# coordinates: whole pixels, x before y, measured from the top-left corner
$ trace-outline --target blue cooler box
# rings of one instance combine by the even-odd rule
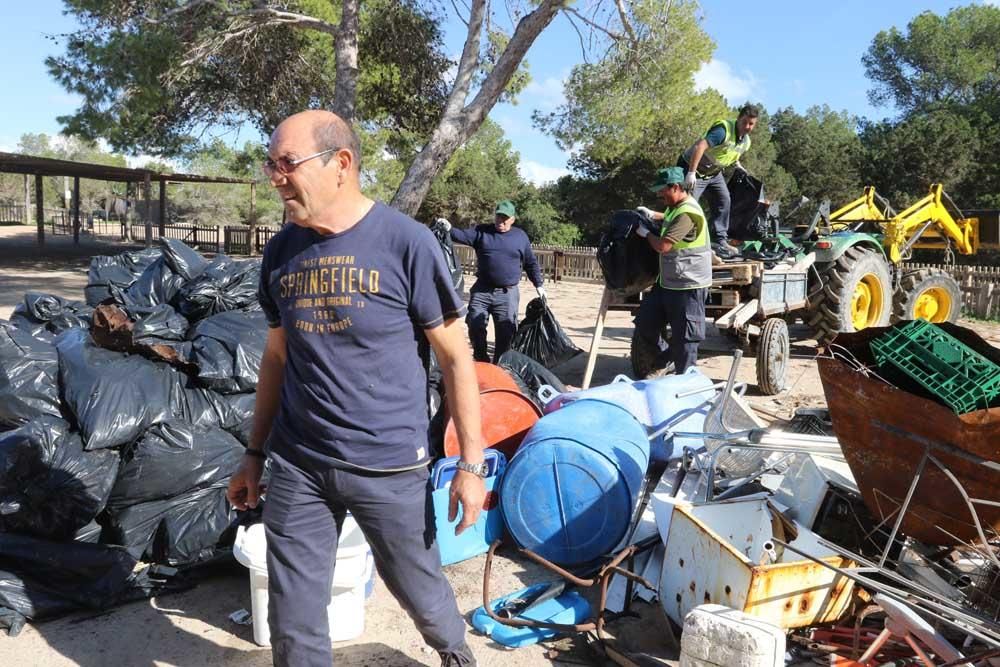
[[[458,537],[453,533],[462,516],[462,509],[460,505],[455,521],[448,522],[450,485],[459,457],[449,457],[442,459],[435,464],[431,475],[432,499],[434,511],[437,539],[442,565],[457,563],[486,552],[492,542],[502,538],[504,527],[499,504],[499,487],[506,465],[506,457],[497,450],[488,449],[483,452],[491,474],[484,480],[487,494],[483,509],[475,525],[468,528]]]

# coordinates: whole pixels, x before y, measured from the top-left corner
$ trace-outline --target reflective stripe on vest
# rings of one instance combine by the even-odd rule
[[[693,241],[681,241],[675,244],[670,251],[661,255],[659,285],[665,289],[684,290],[710,287],[712,283],[712,264],[708,230],[704,213],[698,203],[690,195],[677,206],[665,211],[661,236],[668,230],[670,223],[679,215],[686,214],[694,221],[697,234]]]
[[[737,143],[736,138],[736,120],[717,120],[704,135],[706,139],[711,129],[720,124],[724,126],[726,134],[723,142],[715,146],[710,146],[705,152],[721,167],[727,167],[733,165],[750,148],[751,142],[749,133],[745,134]]]

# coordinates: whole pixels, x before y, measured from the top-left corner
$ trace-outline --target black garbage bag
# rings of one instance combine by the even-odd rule
[[[200,427],[174,420],[151,426],[141,438],[122,452],[122,463],[108,502],[109,506],[115,510],[140,503],[169,499],[194,489],[209,486],[216,482],[228,479],[239,465],[245,450],[244,446],[231,435],[216,427]]]
[[[607,229],[602,236],[597,251],[597,258],[608,287],[622,292],[627,295],[640,293],[654,283],[659,274],[659,257],[646,240],[633,232],[639,225],[652,226],[642,215],[633,210],[621,210],[613,213]]]
[[[128,289],[143,273],[147,267],[163,255],[159,248],[151,248],[142,250],[125,252],[112,256],[96,256],[92,258],[88,274],[88,284],[85,289],[85,299],[87,304],[93,307],[113,299],[113,290],[120,292]]]
[[[571,359],[582,351],[572,342],[560,326],[553,313],[543,298],[536,298],[528,303],[524,320],[519,325],[510,348],[524,354],[550,369]]]
[[[460,295],[464,289],[464,279],[462,267],[455,252],[453,243],[448,230],[441,224],[434,223],[430,227],[442,249],[448,268],[451,274],[453,286]]]
[[[125,306],[152,307],[161,304],[168,304],[172,302],[186,282],[184,278],[172,270],[166,257],[162,256],[149,265],[137,279],[128,288],[123,290],[116,287],[109,288],[115,301]]]
[[[83,542],[95,544],[99,543],[103,528],[95,519],[78,530],[73,536],[73,540],[79,542]]]
[[[742,170],[736,170],[728,183],[728,187],[731,199],[729,233],[730,237],[741,240],[759,240],[765,238],[769,235],[767,216],[769,206],[763,202],[765,198],[763,183]]]
[[[7,629],[9,634],[16,635],[25,619],[42,620],[80,609],[104,610],[119,604],[190,587],[190,583],[173,577],[170,571],[157,567],[138,567],[137,560],[120,547],[78,542],[53,542],[28,536],[0,533],[0,629]]]
[[[256,298],[260,275],[260,260],[248,260],[236,261],[224,255],[218,255],[204,270],[198,278],[189,282],[181,289],[176,302],[177,308],[189,321],[194,322],[218,313],[235,310],[260,308]]]
[[[220,415],[219,420],[219,426],[235,437],[245,446],[249,446],[252,434],[256,399],[256,395],[252,393],[228,395],[223,395],[207,392],[208,396],[213,400]]]
[[[82,302],[66,300],[56,295],[34,292],[28,292],[21,303],[16,306],[9,321],[22,330],[29,331],[35,336],[43,340],[49,339],[45,332],[55,335],[67,329],[76,327],[89,328],[93,309]]]
[[[0,426],[16,427],[42,415],[61,416],[58,385],[58,358],[55,347],[9,324],[0,322]]]
[[[197,368],[198,384],[224,394],[241,393],[254,391],[257,385],[259,369],[267,338],[268,330],[266,319],[262,312],[229,311],[213,315],[197,323],[190,335],[192,348],[190,360]]]
[[[185,281],[190,281],[199,277],[209,265],[209,262],[196,251],[181,241],[173,239],[159,238],[158,243],[162,249],[163,257],[173,272],[180,276]]]
[[[75,419],[87,450],[112,447],[131,443],[152,424],[171,418],[179,380],[171,367],[152,362],[140,356],[110,351],[95,346],[89,333],[78,328],[64,333],[56,341],[63,401]]]
[[[498,359],[498,365],[508,371],[517,383],[523,394],[532,400],[539,408],[543,408],[544,404],[538,396],[538,389],[544,385],[550,385],[557,391],[561,393],[566,391],[566,387],[557,376],[539,363],[526,355],[514,350],[508,350]]]
[[[53,539],[72,540],[76,532],[94,519],[105,507],[117,474],[119,462],[118,453],[109,450],[85,451],[78,435],[71,432],[69,424],[63,420],[46,416],[37,419],[15,430],[0,434],[0,530],[18,532]]]
[[[171,306],[166,304],[159,304],[151,307],[137,306],[125,306],[124,310],[134,322],[132,334],[133,344],[154,343],[165,341],[184,341],[189,325],[188,321]]]
[[[187,567],[230,556],[237,518],[226,497],[228,480],[222,480],[210,486],[189,491],[168,499],[136,504],[120,510],[109,510],[108,537],[111,543],[123,546],[135,558],[148,562],[164,564],[176,567]]]

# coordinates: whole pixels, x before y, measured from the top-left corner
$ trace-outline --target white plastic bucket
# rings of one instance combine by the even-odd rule
[[[367,592],[374,577],[373,560],[369,546],[356,522],[351,516],[346,516],[340,533],[330,601],[327,608],[332,642],[345,641],[359,637],[364,632],[364,605]],[[266,555],[266,535],[263,525],[258,523],[247,527],[242,526],[238,529],[233,548],[234,557],[249,569],[254,643],[263,646],[270,646],[270,634],[268,624],[268,577]]]

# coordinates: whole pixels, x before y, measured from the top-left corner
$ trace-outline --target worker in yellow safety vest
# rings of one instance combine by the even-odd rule
[[[685,174],[681,168],[675,166],[659,170],[657,182],[650,188],[667,207],[662,214],[641,206],[637,209],[650,223],[636,227],[636,233],[645,238],[660,257],[659,279],[650,292],[643,296],[635,322],[636,332],[647,344],[660,350],[657,360],[657,368],[668,368],[672,361],[675,374],[681,374],[696,363],[699,342],[705,339],[705,306],[708,290],[712,283],[712,251],[709,245],[708,227],[704,213],[695,199],[684,190]],[[666,324],[670,324],[671,336],[668,346],[661,338],[660,333]],[[657,222],[663,222],[656,234],[655,229]]]
[[[738,253],[728,242],[728,231],[730,215],[730,196],[723,170],[731,166],[746,171],[739,160],[751,147],[750,135],[757,123],[759,112],[757,107],[748,103],[741,108],[736,120],[721,119],[712,124],[708,131],[685,151],[679,159],[677,165],[686,172],[684,185],[697,201],[704,195],[710,210],[709,230],[711,237],[711,249],[723,260],[737,257]]]

